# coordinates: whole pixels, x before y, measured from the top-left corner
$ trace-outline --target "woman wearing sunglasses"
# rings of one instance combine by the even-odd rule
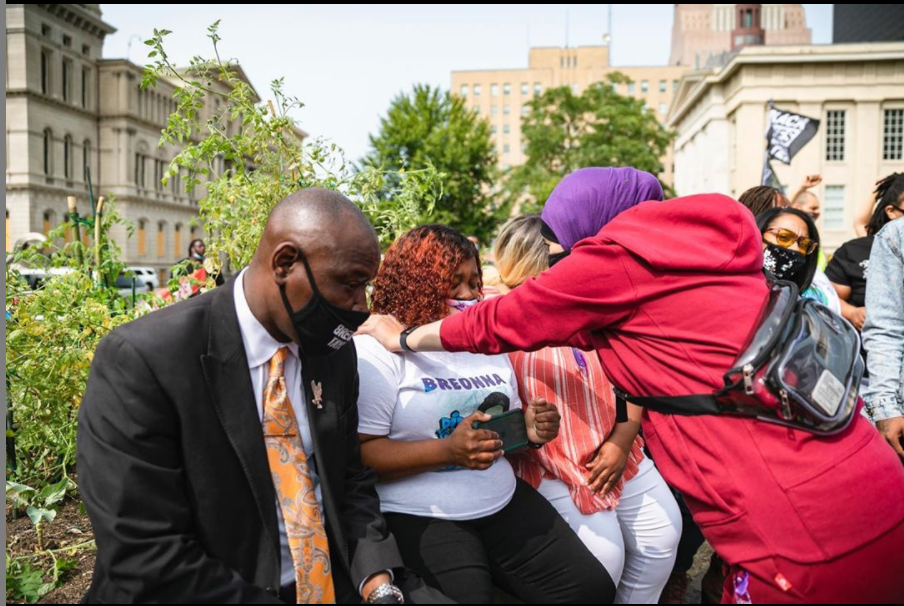
[[[772,208],[757,215],[756,222],[762,234],[763,244],[764,268],[772,275],[779,279],[795,283],[803,297],[815,299],[836,313],[841,315],[841,306],[839,298],[825,273],[818,269],[819,249],[819,232],[811,217],[802,211],[789,207],[787,208]]]

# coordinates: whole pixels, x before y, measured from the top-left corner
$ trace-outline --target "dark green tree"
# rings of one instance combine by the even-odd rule
[[[362,162],[366,166],[402,173],[432,167],[439,171],[442,188],[432,213],[423,220],[449,224],[467,235],[477,235],[483,242],[488,242],[503,212],[497,201],[493,187],[496,176],[496,156],[488,122],[468,109],[461,98],[427,85],[416,85],[410,94],[401,94],[393,100],[386,115],[382,117],[378,134],[370,136],[371,150]]]
[[[620,73],[612,73],[604,81],[590,86],[578,96],[568,87],[550,88],[529,103],[530,110],[521,123],[526,162],[510,170],[506,186],[509,198],[522,201],[524,211],[540,208],[559,181],[570,172],[583,167],[630,166],[655,174],[662,173],[661,159],[674,136],[661,125],[652,112],[647,110],[643,101],[620,95],[614,90],[614,85],[629,82],[630,78]]]

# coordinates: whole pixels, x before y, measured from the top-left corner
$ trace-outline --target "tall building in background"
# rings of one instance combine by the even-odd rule
[[[811,44],[812,32],[806,25],[803,4],[770,4],[748,5],[724,4],[675,4],[671,51],[669,65],[697,69],[706,67],[712,59],[739,47],[762,44],[766,45]],[[756,41],[758,35],[761,39]]]
[[[674,92],[685,68],[680,66],[611,67],[608,46],[581,46],[576,48],[550,47],[530,48],[527,69],[467,70],[452,72],[452,92],[464,98],[468,106],[480,115],[489,119],[500,165],[504,169],[523,163],[525,158],[521,132],[521,118],[528,113],[527,103],[549,87],[570,86],[578,95],[588,86],[604,80],[607,74],[617,71],[626,74],[633,82],[618,86],[617,93],[643,100],[649,111],[653,112],[661,122],[665,121]],[[659,176],[666,185],[673,183],[673,166],[670,150],[662,160],[664,170]]]
[[[731,32],[730,40],[732,52],[748,46],[759,46],[765,44],[765,29],[762,24],[763,16],[763,5],[759,4],[734,4],[735,25]]]
[[[904,4],[896,3],[892,4],[833,4],[833,43],[896,41],[904,41]]]
[[[175,175],[165,187],[161,181],[180,148],[169,145],[158,147],[161,132],[175,107],[173,82],[160,80],[155,89],[141,89],[143,67],[124,59],[101,59],[105,37],[117,30],[104,21],[98,4],[6,4],[7,63],[6,100],[6,193],[7,251],[16,239],[27,232],[47,233],[67,220],[67,196],[76,196],[81,213],[89,212],[86,168],[90,170],[95,195],[114,196],[118,213],[133,224],[134,234],[130,239],[123,228],[111,234],[122,250],[127,264],[154,267],[164,279],[173,263],[186,257],[189,241],[205,233],[197,221],[200,187],[187,193],[183,186],[186,174]],[[220,99],[207,97],[199,119],[203,121],[221,113]],[[229,168],[222,159],[213,169],[214,177]],[[233,67],[239,77],[249,82],[240,66]],[[225,85],[213,83],[225,93]],[[237,126],[227,122],[227,130]]]
[[[452,71],[452,92],[466,99],[468,105],[481,115],[489,118],[500,165],[503,169],[523,163],[525,159],[521,137],[521,119],[528,111],[526,104],[547,87],[571,86],[577,94],[588,86],[604,79],[609,72],[618,71],[627,75],[633,82],[618,87],[617,92],[643,100],[647,107],[665,125],[673,97],[684,73],[709,66],[724,64],[737,52],[746,47],[811,43],[811,31],[806,25],[803,4],[680,4],[675,6],[670,65],[634,67],[611,65],[608,46],[551,47],[530,48],[527,69],[466,70]],[[662,159],[663,171],[659,176],[664,183],[673,185],[675,180],[672,148]]]
[[[682,80],[669,117],[669,127],[678,134],[674,146],[676,170],[675,190],[680,195],[715,191],[736,197],[747,189],[760,184],[766,141],[767,106],[770,100],[779,108],[820,120],[818,134],[797,153],[789,166],[774,159],[771,164],[787,194],[792,196],[806,175],[821,174],[824,182],[812,190],[822,201],[822,213],[817,222],[823,243],[829,252],[854,236],[853,221],[857,210],[868,198],[878,179],[894,172],[904,172],[904,42],[868,43],[772,47],[756,46],[741,49],[724,65],[687,73]]]

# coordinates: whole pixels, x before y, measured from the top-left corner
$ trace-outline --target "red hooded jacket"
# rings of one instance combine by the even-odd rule
[[[618,215],[595,236],[578,242],[567,259],[503,297],[494,298],[443,321],[440,335],[445,349],[491,354],[566,344],[593,344],[612,383],[627,392],[638,396],[706,394],[722,386],[722,376],[741,351],[766,301],[768,290],[763,271],[761,236],[748,209],[729,197],[713,194],[642,203]],[[646,411],[643,426],[645,439],[664,478],[684,495],[697,523],[717,552],[732,565],[777,555],[801,563],[825,562],[851,551],[904,524],[904,467],[875,429],[860,414],[846,431],[829,438],[749,419],[721,416],[681,417]]]

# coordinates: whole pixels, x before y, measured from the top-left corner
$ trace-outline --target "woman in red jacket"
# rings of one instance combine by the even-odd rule
[[[768,287],[763,273],[762,240],[751,213],[737,201],[715,193],[662,201],[654,176],[628,168],[587,168],[567,176],[548,199],[542,216],[559,247],[551,249],[554,267],[505,296],[490,299],[461,314],[421,327],[403,327],[388,316],[373,316],[362,329],[391,349],[466,351],[491,354],[566,344],[590,345],[598,352],[606,374],[617,387],[635,396],[676,396],[711,392],[722,386],[722,376],[739,354],[767,299]],[[746,418],[723,416],[681,416],[644,412],[643,433],[663,477],[683,495],[707,539],[728,564],[723,603],[900,602],[904,596],[901,572],[904,565],[904,468],[873,427],[857,413],[846,431],[827,437]]]

